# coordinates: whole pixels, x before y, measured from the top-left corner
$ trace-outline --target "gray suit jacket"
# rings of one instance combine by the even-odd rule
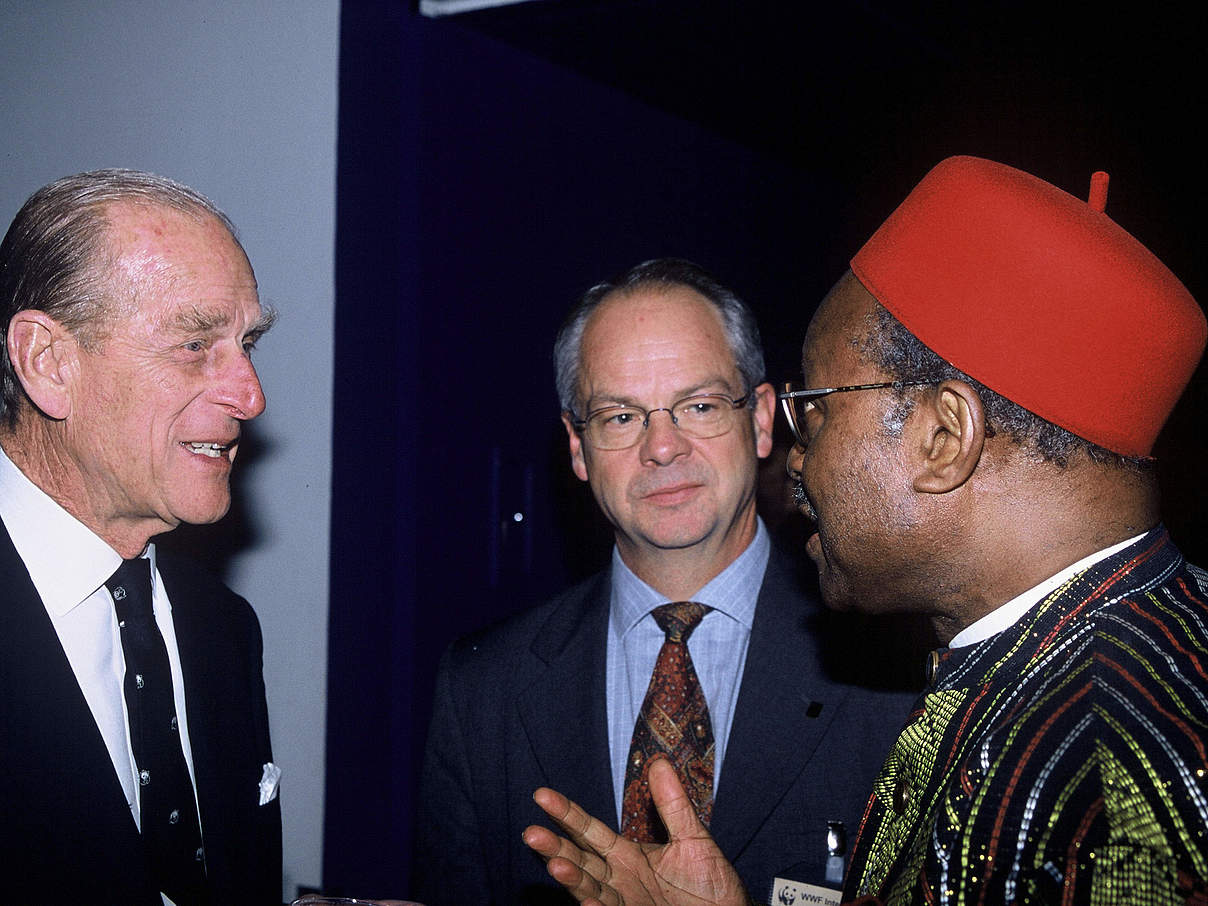
[[[527,824],[549,823],[530,797],[543,784],[571,796],[591,813],[612,823],[615,806],[608,749],[604,678],[610,586],[606,571],[545,604],[455,643],[442,659],[421,785],[411,895],[429,905],[569,903],[520,836]],[[826,663],[851,664],[849,637],[837,648],[832,616],[799,588],[786,561],[774,550],[760,591],[739,698],[713,809],[711,831],[756,900],[767,901],[774,877],[824,884],[828,821],[842,820],[853,840],[874,778],[914,698],[910,691],[881,692],[843,682],[830,675]]]

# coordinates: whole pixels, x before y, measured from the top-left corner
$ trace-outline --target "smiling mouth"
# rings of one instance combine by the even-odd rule
[[[214,459],[223,458],[228,458],[228,454],[235,445],[236,442],[227,443],[207,442],[182,442],[182,445],[192,453]]]

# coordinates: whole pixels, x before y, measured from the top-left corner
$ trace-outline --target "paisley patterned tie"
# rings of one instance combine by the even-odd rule
[[[691,633],[711,608],[695,602],[679,602],[656,607],[651,614],[665,634],[646,695],[635,726],[627,764],[622,813],[622,835],[637,842],[666,842],[666,832],[651,799],[647,776],[650,759],[657,754],[664,754],[675,768],[700,819],[707,826],[711,816],[714,766],[714,740],[707,704],[686,644]]]

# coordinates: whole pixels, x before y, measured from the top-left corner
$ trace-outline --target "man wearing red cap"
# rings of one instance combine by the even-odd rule
[[[861,250],[813,317],[802,354],[807,389],[780,394],[798,441],[788,462],[802,508],[818,527],[806,544],[830,606],[927,613],[946,647],[930,655],[927,687],[877,778],[846,879],[845,898],[870,903],[1208,903],[1208,574],[1184,561],[1160,523],[1151,445],[1203,353],[1205,318],[1185,288],[1154,256],[1104,214],[1106,174],[1095,174],[1089,205],[1021,171],[975,158],[951,158],[931,172]],[[558,793],[541,789],[536,799],[572,839],[530,827],[525,840],[549,861],[549,872],[583,901],[606,903],[747,903],[742,887],[693,816],[671,771],[651,768],[651,791],[671,835],[669,845],[646,849],[621,840]]]

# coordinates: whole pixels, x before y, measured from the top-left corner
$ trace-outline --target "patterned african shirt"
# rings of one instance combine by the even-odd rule
[[[934,653],[928,684],[875,782],[847,877],[846,899],[872,895],[888,906],[904,904],[1208,904],[1208,574],[1184,560],[1161,525],[1131,545],[1070,578],[1007,629],[976,645]]]

